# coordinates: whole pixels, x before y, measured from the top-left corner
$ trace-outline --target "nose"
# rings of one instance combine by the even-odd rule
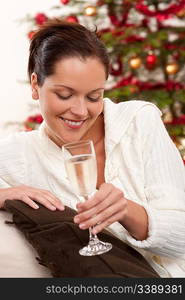
[[[75,98],[73,102],[71,108],[71,113],[81,118],[85,116],[87,116],[88,113],[87,104],[85,100],[86,99],[80,98]]]

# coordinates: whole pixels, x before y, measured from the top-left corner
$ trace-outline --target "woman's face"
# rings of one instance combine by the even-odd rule
[[[37,76],[33,72],[31,80],[33,92],[37,96],[32,98],[39,99],[42,116],[45,120],[47,126],[46,131],[49,137],[59,146],[65,143],[79,140],[87,138],[91,138],[91,135],[94,135],[93,130],[93,126],[96,122],[103,109],[103,95],[106,79],[105,69],[102,63],[96,58],[88,58],[84,60],[77,57],[72,57],[63,59],[56,63],[54,74],[46,78],[42,86],[38,86],[37,81]]]

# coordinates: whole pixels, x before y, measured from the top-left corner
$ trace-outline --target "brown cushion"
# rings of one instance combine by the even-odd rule
[[[50,211],[39,203],[39,209],[35,210],[19,200],[7,200],[5,203],[5,209],[13,214],[13,221],[18,228],[24,233],[26,238],[36,250],[39,256],[39,262],[49,268],[53,277],[125,277],[132,278],[136,277],[140,278],[145,277],[159,277],[145,259],[135,250],[105,230],[101,233],[97,234],[101,240],[109,242],[113,244],[113,249],[104,254],[90,257],[81,256],[78,252],[80,248],[88,243],[88,230],[82,230],[73,222],[73,218],[76,212],[68,207],[66,207],[64,211]]]

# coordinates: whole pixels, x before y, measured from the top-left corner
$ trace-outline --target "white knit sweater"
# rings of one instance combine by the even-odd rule
[[[105,181],[113,184],[121,189],[124,193],[125,197],[144,206],[149,216],[149,234],[147,239],[143,241],[136,240],[117,222],[106,228],[120,239],[125,241],[139,251],[162,277],[185,277],[185,172],[183,163],[179,153],[167,132],[160,117],[161,113],[157,107],[151,103],[137,100],[116,104],[108,99],[104,99],[105,143],[106,160],[105,169]],[[17,133],[0,140],[0,188],[14,186],[22,184],[49,190],[59,197],[65,204],[75,209],[79,198],[72,192],[65,170],[61,149],[50,140],[45,134],[43,122],[38,131]]]

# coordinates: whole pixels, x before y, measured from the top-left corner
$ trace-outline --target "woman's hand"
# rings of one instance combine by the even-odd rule
[[[100,188],[91,198],[86,201],[82,203],[77,204],[78,215],[74,216],[74,222],[78,224],[81,229],[86,229],[90,227],[93,227],[92,233],[96,234],[101,231],[106,227],[117,221],[123,220],[127,212],[127,199],[124,198],[123,192],[112,184],[105,183],[100,186]]]
[[[5,200],[20,200],[24,202],[30,206],[35,209],[39,208],[39,206],[33,201],[40,203],[52,211],[57,209],[62,210],[64,210],[64,206],[58,198],[49,191],[47,190],[30,187],[25,185],[20,185],[22,186],[8,188],[0,189],[0,208],[3,208]]]

